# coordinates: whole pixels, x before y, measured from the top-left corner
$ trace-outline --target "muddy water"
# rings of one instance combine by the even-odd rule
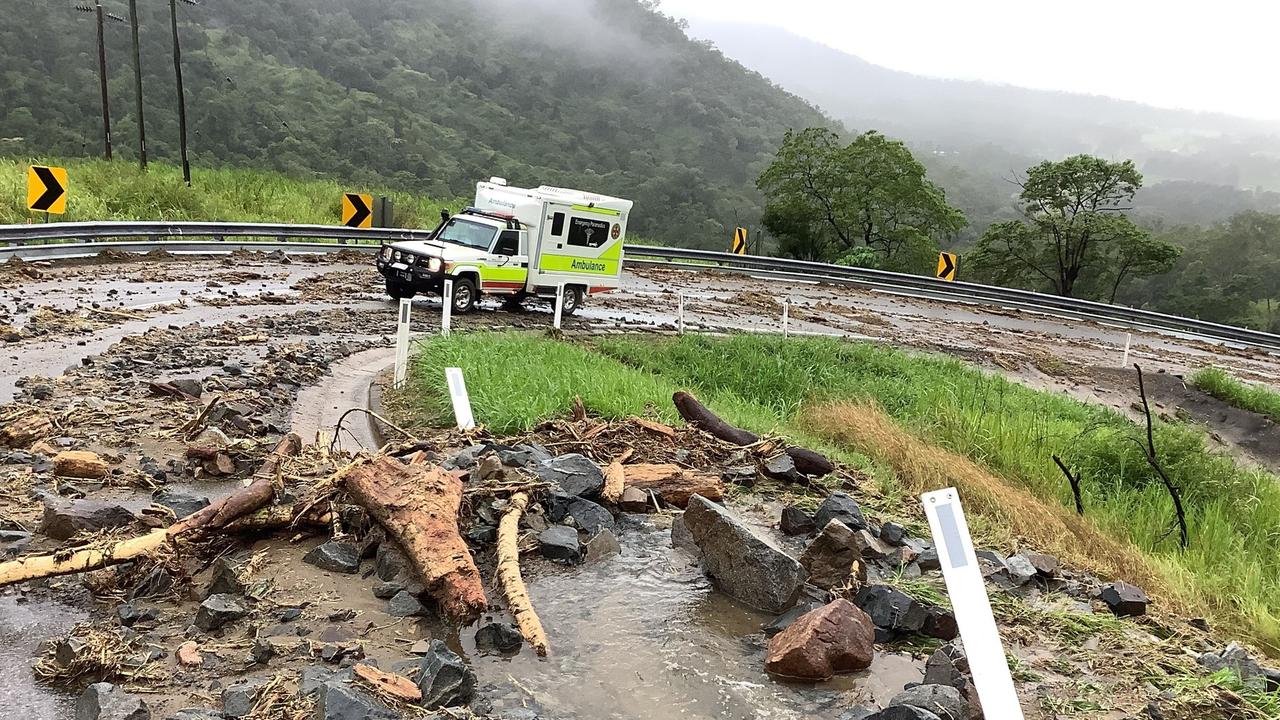
[[[0,597],[0,668],[5,674],[0,683],[0,717],[27,720],[62,720],[74,714],[74,700],[71,696],[55,693],[36,683],[30,668],[36,655],[37,646],[49,638],[65,633],[87,617],[82,613],[57,603],[19,604],[15,597]]]
[[[909,682],[921,681],[923,664],[901,655],[879,655],[870,671],[812,686],[774,682],[763,672],[764,638],[760,627],[773,618],[742,606],[713,590],[691,558],[670,547],[669,531],[638,520],[621,535],[622,555],[573,569],[530,562],[528,584],[551,643],[551,657],[539,660],[526,649],[512,659],[476,656],[470,636],[460,642],[480,677],[481,693],[494,704],[495,715],[518,717],[512,712],[523,708],[548,718],[670,719],[707,718],[833,718],[857,703],[882,704]]]

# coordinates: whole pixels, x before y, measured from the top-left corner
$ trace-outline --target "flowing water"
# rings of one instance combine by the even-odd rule
[[[24,720],[62,720],[74,714],[74,697],[55,692],[37,683],[30,669],[41,643],[66,632],[88,616],[79,611],[53,602],[19,603],[16,596],[0,597],[0,670],[5,674],[0,683],[0,718],[20,718]]]

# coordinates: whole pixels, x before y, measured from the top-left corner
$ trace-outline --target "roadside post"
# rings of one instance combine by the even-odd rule
[[[685,304],[683,291],[678,291],[677,296],[678,308],[677,306],[678,321],[677,326],[679,335],[683,335],[685,332]]]
[[[461,430],[469,430],[474,428],[475,424],[462,370],[456,367],[448,367],[445,371],[457,428]]]
[[[789,311],[790,297],[784,297],[782,304],[782,332],[784,339],[789,338]]]
[[[557,331],[561,329],[563,303],[564,295],[564,285],[560,283],[557,287],[557,294],[554,309],[554,327]]]
[[[1132,337],[1132,333],[1127,333],[1123,354],[1121,368],[1128,368],[1130,355]]]
[[[986,717],[1004,720],[1022,720],[1024,716],[1018,700],[1007,661],[957,490],[950,488],[921,495],[921,500],[928,519],[946,585],[983,711]]]
[[[443,286],[442,306],[441,335],[445,337],[450,336],[453,289],[453,283],[452,279],[445,278]]]
[[[409,348],[409,339],[410,317],[412,303],[410,299],[401,299],[399,307],[394,374],[394,387],[399,388],[403,386],[407,373],[407,363]]]

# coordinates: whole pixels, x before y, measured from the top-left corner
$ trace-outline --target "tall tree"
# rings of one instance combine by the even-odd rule
[[[935,248],[937,240],[955,233],[966,224],[963,213],[947,204],[944,192],[926,178],[925,169],[902,143],[870,130],[844,146],[837,135],[824,127],[787,133],[773,161],[761,174],[756,185],[769,198],[763,221],[773,234],[783,239],[784,252],[796,247],[821,250],[824,260],[837,259],[863,246],[877,251],[891,266],[914,265],[922,247]],[[816,220],[816,225],[803,221],[804,217]],[[808,233],[801,242],[797,232]]]
[[[994,281],[1004,284],[1028,284],[1047,287],[1059,295],[1072,296],[1082,286],[1095,286],[1113,277],[1112,295],[1126,277],[1165,270],[1177,256],[1177,251],[1138,227],[1124,214],[1144,180],[1131,161],[1117,162],[1079,154],[1061,161],[1045,161],[1029,169],[1019,187],[1023,220],[993,224],[980,239],[970,257],[971,266]]]

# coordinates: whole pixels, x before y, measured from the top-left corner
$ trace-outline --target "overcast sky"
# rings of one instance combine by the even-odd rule
[[[662,0],[661,10],[669,15],[773,25],[893,69],[940,77],[985,80],[1029,87],[1099,94],[1168,107],[1206,110],[1280,120],[1280,46],[1275,37],[1280,25],[1280,4],[1265,0],[1055,0],[889,0]]]

